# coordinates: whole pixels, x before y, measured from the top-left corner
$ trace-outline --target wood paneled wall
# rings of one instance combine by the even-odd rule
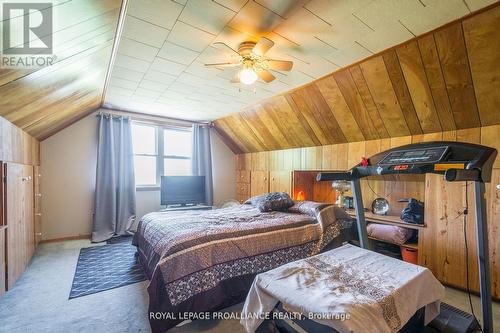
[[[91,113],[101,106],[104,85],[111,54],[122,0],[79,0],[59,2],[53,6],[53,13],[56,24],[53,31],[54,47],[54,63],[50,66],[33,69],[0,69],[0,115],[39,140],[42,140]],[[63,17],[71,12],[71,20]]]
[[[39,152],[40,146],[38,140],[28,134],[5,119],[0,116],[0,136],[1,140],[0,147],[0,161],[31,165],[40,165],[40,160]]]
[[[260,102],[239,113],[215,121],[215,126],[235,153],[257,152],[300,147],[318,146],[450,131],[500,124],[500,48],[500,5],[493,7],[414,39],[296,89]],[[389,141],[380,141],[385,145]]]
[[[237,180],[238,184],[248,181],[248,193],[238,190],[238,197],[241,201],[251,194],[258,194],[265,188],[291,192],[293,170],[346,170],[359,163],[362,157],[369,157],[381,151],[407,144],[429,141],[455,141],[475,143],[493,147],[500,151],[500,125],[483,127],[456,130],[434,133],[312,147],[249,153],[236,155],[236,167],[240,176]],[[447,183],[438,175],[426,175],[425,179],[415,179],[403,178],[399,181],[391,180],[370,180],[371,187],[382,197],[389,195],[393,208],[393,214],[399,213],[403,206],[396,206],[395,200],[404,197],[416,197],[426,202],[426,227],[420,230],[423,251],[419,252],[419,262],[431,269],[442,282],[461,288],[465,288],[465,248],[463,236],[463,212],[465,205],[464,182]],[[487,184],[488,221],[494,297],[500,299],[500,190],[495,187],[500,181],[500,157],[496,158],[491,185]],[[478,290],[476,248],[472,185],[469,190],[470,215],[467,226],[469,243],[469,255],[471,286],[472,290]],[[362,189],[364,203],[367,208],[375,196],[364,181]],[[252,189],[252,183],[260,184],[257,190]],[[275,184],[287,184],[288,179],[288,185],[279,186]]]

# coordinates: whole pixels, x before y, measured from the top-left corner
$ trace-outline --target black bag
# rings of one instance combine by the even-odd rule
[[[401,216],[401,220],[408,223],[417,224],[424,224],[424,203],[418,200],[413,198],[403,199],[397,201],[400,202],[408,202],[408,204],[403,210]]]

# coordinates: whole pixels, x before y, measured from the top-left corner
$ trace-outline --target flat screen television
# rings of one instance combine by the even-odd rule
[[[205,191],[205,176],[161,176],[161,205],[179,205],[202,204],[206,204]]]

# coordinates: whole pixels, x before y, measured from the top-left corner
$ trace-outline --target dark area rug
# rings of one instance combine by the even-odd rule
[[[106,245],[90,247],[81,249],[69,298],[70,299],[100,292],[147,280],[146,277],[136,255],[136,247],[131,244],[132,237],[116,237],[108,241]]]

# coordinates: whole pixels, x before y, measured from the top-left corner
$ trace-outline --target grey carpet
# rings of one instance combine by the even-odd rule
[[[142,268],[137,259],[135,246],[131,245],[131,237],[117,237],[107,244],[102,246],[94,246],[81,249],[69,298],[74,298],[88,295],[128,285],[146,280],[146,277]]]

